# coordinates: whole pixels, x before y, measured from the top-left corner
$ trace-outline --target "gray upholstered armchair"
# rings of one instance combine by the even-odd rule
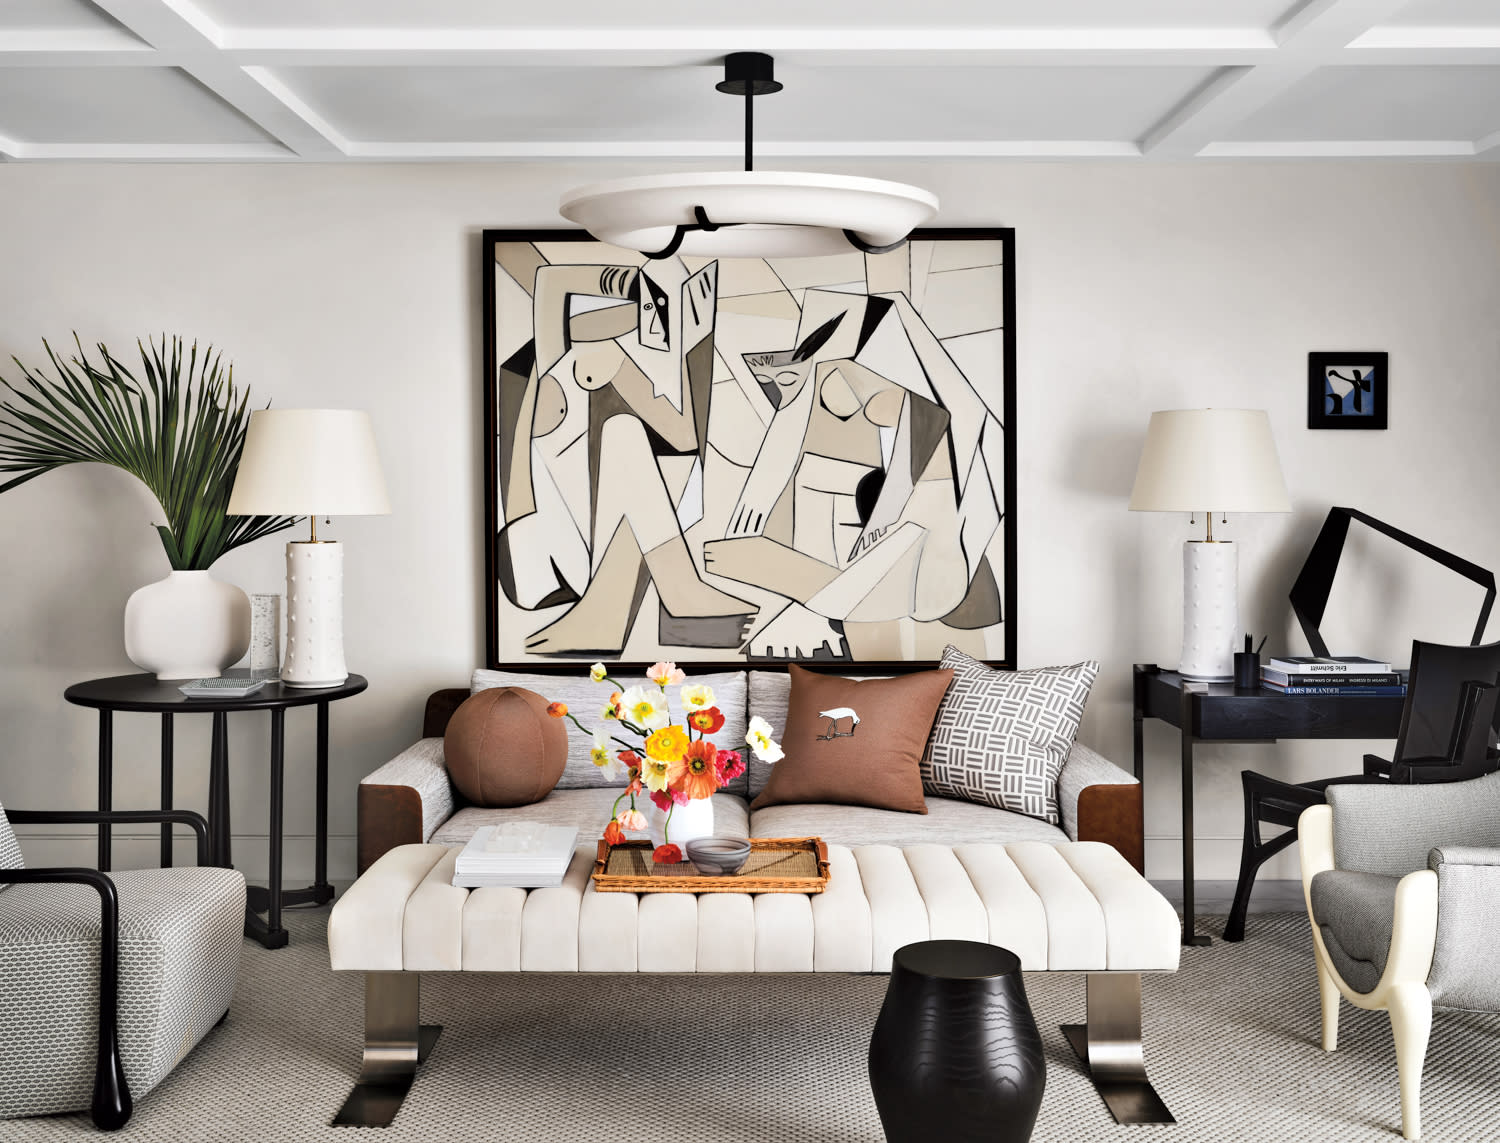
[[[0,806],[0,1082],[0,1119],[89,1109],[97,1127],[116,1130],[129,1120],[134,1100],[152,1089],[228,1011],[238,974],[245,912],[245,880],[237,870],[206,867],[208,834],[203,817],[188,811],[6,811]],[[90,868],[26,868],[10,823],[175,823],[192,826],[198,837],[198,867],[139,870],[106,874]]]
[[[1324,1050],[1336,1049],[1339,995],[1361,1008],[1389,1011],[1395,1042],[1405,1139],[1420,1138],[1420,1079],[1435,1007],[1500,1011],[1500,968],[1496,962],[1500,919],[1500,777],[1499,773],[1467,781],[1435,785],[1339,784],[1328,788],[1329,804],[1306,809],[1299,821],[1302,875],[1313,935],[1322,1007]]]

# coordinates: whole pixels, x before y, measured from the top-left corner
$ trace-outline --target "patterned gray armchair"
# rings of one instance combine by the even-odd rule
[[[1495,944],[1500,928],[1500,772],[1467,781],[1433,785],[1349,784],[1328,787],[1329,804],[1310,808],[1299,819],[1302,874],[1318,969],[1325,1051],[1336,1049],[1340,995],[1362,1009],[1388,1010],[1394,1034],[1405,1139],[1420,1138],[1420,1080],[1435,1007],[1500,1011],[1500,955]]]
[[[0,1030],[0,1118],[90,1110],[95,1125],[109,1131],[124,1126],[133,1111],[133,1098],[149,1093],[228,1011],[238,974],[245,912],[245,878],[235,870],[207,867],[207,828],[202,816],[188,811],[55,812],[0,809]],[[197,832],[199,867],[105,873],[85,868],[25,868],[11,823],[179,823]]]

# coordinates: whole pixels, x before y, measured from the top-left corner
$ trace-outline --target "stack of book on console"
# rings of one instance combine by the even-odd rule
[[[1371,696],[1403,696],[1407,693],[1405,679],[1388,663],[1356,656],[1321,657],[1311,656],[1270,657],[1262,671],[1262,683],[1265,688],[1286,694]]]
[[[452,885],[469,888],[488,887],[542,888],[560,885],[573,855],[578,832],[577,826],[553,826],[529,822],[518,822],[497,826],[485,826],[477,830],[456,860]]]

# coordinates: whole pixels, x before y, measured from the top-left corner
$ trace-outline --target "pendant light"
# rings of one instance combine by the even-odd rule
[[[716,90],[745,98],[745,170],[657,175],[616,180],[576,188],[562,196],[560,213],[602,241],[659,258],[680,254],[716,257],[788,257],[843,253],[853,249],[869,253],[885,252],[902,244],[912,229],[931,220],[939,209],[936,195],[915,186],[873,178],[754,169],[753,136],[755,97],[780,92],[771,55],[740,51],[724,58],[725,77]]]

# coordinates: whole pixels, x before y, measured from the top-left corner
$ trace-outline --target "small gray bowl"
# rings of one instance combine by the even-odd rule
[[[691,840],[686,843],[686,857],[701,874],[709,876],[730,875],[737,874],[747,861],[750,851],[749,841],[743,839],[716,837],[709,837]]]

